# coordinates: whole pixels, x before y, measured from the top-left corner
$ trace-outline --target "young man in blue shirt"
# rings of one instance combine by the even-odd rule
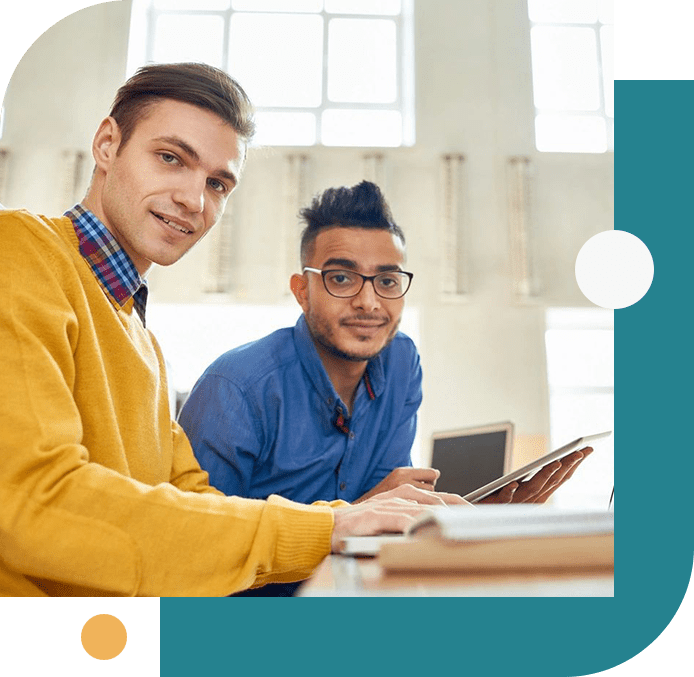
[[[196,383],[179,416],[201,466],[209,473],[211,484],[227,494],[262,499],[274,493],[298,502],[342,499],[354,504],[407,483],[432,491],[440,472],[432,468],[411,468],[410,449],[415,435],[417,411],[420,405],[422,375],[418,353],[412,341],[398,330],[404,303],[413,275],[405,270],[405,239],[377,186],[365,181],[355,186],[328,189],[300,213],[306,225],[301,237],[301,274],[292,275],[290,285],[303,313],[294,327],[281,329],[257,341],[231,350],[214,361]],[[506,487],[484,502],[543,501],[571,475],[584,455],[580,453],[544,468],[527,482]],[[292,596],[298,584],[277,584],[239,594],[246,596]],[[439,494],[445,502],[462,502],[460,497]]]
[[[414,275],[404,270],[406,241],[377,185],[365,181],[353,187],[329,188],[300,213],[306,225],[301,237],[301,274],[292,275],[290,286],[304,312],[294,327],[282,329],[261,339],[225,353],[208,367],[193,389],[179,416],[201,466],[210,474],[210,483],[227,494],[262,499],[274,493],[298,502],[341,499],[355,503],[406,483],[433,491],[439,472],[432,468],[411,468],[410,449],[415,435],[417,411],[422,400],[420,360],[413,342],[398,330],[406,294]],[[589,450],[583,450],[546,467],[527,482],[509,485],[484,502],[542,502],[569,477]]]
[[[356,186],[328,189],[301,213],[306,224],[301,243],[302,273],[291,276],[291,289],[304,312],[295,327],[282,329],[256,342],[229,351],[214,362],[196,384],[179,417],[201,464],[209,472],[211,483],[226,493],[256,498],[278,494],[299,502],[342,499],[352,503],[405,483],[432,490],[439,472],[434,469],[410,467],[410,449],[415,436],[417,411],[421,401],[421,367],[414,343],[398,330],[404,303],[413,275],[403,270],[406,242],[377,186],[365,181]]]

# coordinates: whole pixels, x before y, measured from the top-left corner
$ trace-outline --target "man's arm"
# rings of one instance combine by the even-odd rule
[[[22,216],[0,216],[0,293],[3,299],[0,305],[0,435],[3,443],[0,464],[0,569],[3,593],[98,594],[172,596],[183,595],[223,595],[248,587],[260,576],[270,580],[277,575],[305,578],[329,551],[333,519],[330,507],[302,506],[275,496],[265,502],[220,496],[208,489],[183,435],[173,442],[170,421],[162,418],[162,428],[153,425],[149,412],[156,407],[139,407],[137,390],[126,387],[135,361],[118,369],[110,391],[102,387],[103,370],[85,368],[85,364],[98,366],[99,345],[84,351],[95,321],[79,277],[82,272],[67,248],[54,244],[58,237],[47,228],[23,229]],[[127,430],[108,407],[115,393],[125,391],[133,400]],[[148,473],[140,464],[149,457],[171,472],[171,477],[153,477],[150,483],[129,477],[131,472]],[[144,441],[137,450],[121,448],[129,434]],[[93,450],[104,438],[110,441],[98,449],[105,462],[94,462]],[[114,319],[113,309],[105,305],[106,315]]]
[[[263,444],[259,417],[250,411],[248,399],[241,393],[237,386],[226,378],[208,370],[198,380],[180,412],[179,421],[189,440],[198,462],[209,474],[212,485],[227,495],[248,496],[255,464]]]

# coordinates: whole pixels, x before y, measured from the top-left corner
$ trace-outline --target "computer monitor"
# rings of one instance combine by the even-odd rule
[[[437,433],[432,436],[432,446],[431,467],[438,469],[441,474],[436,485],[436,490],[464,495],[469,493],[502,476],[510,470],[514,428],[510,421],[487,425]]]

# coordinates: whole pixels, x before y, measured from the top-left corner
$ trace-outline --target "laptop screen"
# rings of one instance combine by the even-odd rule
[[[496,425],[438,434],[434,435],[431,466],[439,470],[441,475],[436,485],[436,490],[464,495],[504,475],[510,463],[510,457],[513,438],[513,426],[510,422]]]

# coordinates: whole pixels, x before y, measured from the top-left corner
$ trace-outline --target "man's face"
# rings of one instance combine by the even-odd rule
[[[375,293],[372,282],[365,282],[359,294],[350,298],[337,298],[327,293],[320,275],[308,272],[292,279],[292,287],[305,315],[308,326],[320,353],[352,361],[365,361],[374,357],[385,348],[397,332],[404,304],[404,297],[397,299],[385,299]],[[339,269],[355,271],[367,275],[402,269],[404,261],[404,247],[399,238],[384,230],[336,227],[321,232],[315,240],[313,255],[307,265],[319,269]]]
[[[88,204],[128,254],[141,275],[154,263],[169,265],[178,260],[214,226],[222,215],[227,199],[239,180],[245,155],[245,144],[231,127],[211,112],[183,102],[166,99],[150,106],[119,153],[120,131],[112,118],[105,119],[97,133],[94,144],[97,166],[105,172],[103,186]]]

